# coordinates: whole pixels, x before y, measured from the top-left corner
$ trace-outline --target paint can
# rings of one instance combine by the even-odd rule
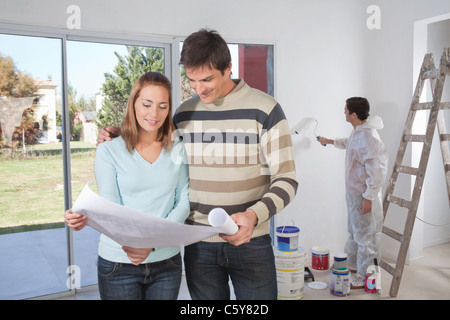
[[[339,253],[334,256],[334,268],[338,270],[348,269],[347,268],[347,254],[343,253]]]
[[[349,269],[344,269],[340,270],[333,267],[330,271],[330,292],[332,295],[339,296],[349,296],[350,294],[350,274]]]
[[[318,271],[324,270],[328,270],[329,266],[329,251],[327,248],[319,247],[312,247],[312,268],[315,270],[320,270]]]
[[[305,252],[303,251],[290,252],[290,253],[275,251],[275,259],[277,282],[278,291],[277,294],[278,300],[298,300],[303,297],[304,283],[304,274]]]
[[[299,228],[294,226],[281,226],[276,228],[276,230],[278,250],[282,252],[296,252],[298,249],[298,244]]]

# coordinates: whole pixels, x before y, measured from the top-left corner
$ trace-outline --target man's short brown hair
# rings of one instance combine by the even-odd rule
[[[224,74],[224,71],[230,66],[231,60],[231,55],[226,41],[214,30],[201,29],[197,32],[193,33],[185,39],[181,53],[180,64],[184,66],[184,67],[193,68],[207,67],[211,69],[216,69],[220,71]]]

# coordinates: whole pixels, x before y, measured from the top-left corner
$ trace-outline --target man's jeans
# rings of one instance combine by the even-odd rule
[[[136,266],[130,263],[119,263],[108,261],[98,256],[98,278],[99,290],[101,299],[107,300],[111,299],[116,300],[139,300],[143,299],[154,300],[173,300],[177,299],[181,282],[182,272],[182,261],[179,253],[173,257],[162,261],[151,263],[143,264]]]
[[[234,288],[235,295],[238,300],[272,300],[277,299],[277,285],[274,255],[270,235],[265,235],[253,239],[248,243],[236,247],[227,243],[217,243],[199,242],[186,247],[184,257],[187,283],[192,300],[225,300],[230,299],[229,276]]]

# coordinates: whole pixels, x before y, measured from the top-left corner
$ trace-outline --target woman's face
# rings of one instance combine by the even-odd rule
[[[137,121],[141,131],[158,135],[157,134],[160,127],[161,128],[168,115],[169,109],[169,93],[166,88],[156,85],[147,85],[141,89],[139,96],[136,98],[134,106]]]

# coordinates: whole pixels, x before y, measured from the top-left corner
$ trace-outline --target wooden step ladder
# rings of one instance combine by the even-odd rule
[[[450,205],[450,157],[448,143],[450,136],[446,131],[443,112],[450,109],[450,102],[441,103],[445,79],[450,75],[450,48],[446,48],[442,55],[439,68],[435,67],[432,53],[425,55],[405,125],[391,176],[388,182],[383,203],[384,219],[385,221],[389,206],[392,203],[408,210],[403,234],[384,226],[382,232],[388,236],[400,242],[400,246],[395,267],[381,259],[380,266],[393,276],[389,293],[391,297],[396,297],[398,292],[415,220],[431,148],[435,127],[438,127],[441,148],[448,194]],[[393,195],[399,173],[415,176],[415,182],[410,201]],[[404,165],[403,160],[408,143],[419,142],[423,144],[418,168]],[[416,112],[422,110],[430,110],[425,135],[412,134],[413,125]],[[432,102],[420,103],[420,99],[424,85],[427,79],[429,80],[433,97]]]

